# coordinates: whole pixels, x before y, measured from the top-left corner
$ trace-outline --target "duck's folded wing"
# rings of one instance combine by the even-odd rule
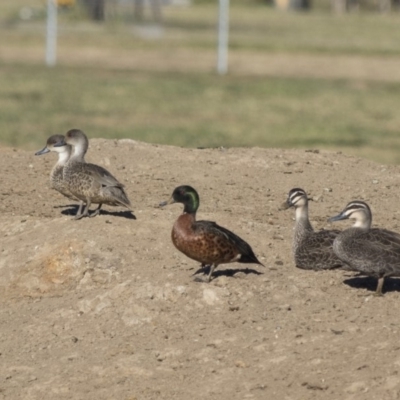
[[[400,235],[394,232],[382,229],[372,229],[367,232],[353,241],[354,252],[360,251],[364,256],[371,260],[375,260],[377,262],[388,264],[395,264],[400,266]]]
[[[196,221],[195,230],[199,232],[205,232],[209,237],[214,236],[217,241],[219,238],[234,246],[239,254],[253,256],[254,254],[252,249],[250,245],[238,236],[229,230],[225,228],[220,226],[216,223],[212,221]]]
[[[104,168],[100,166],[93,164],[85,164],[85,168],[88,173],[95,178],[97,182],[98,182],[103,186],[114,187],[118,187],[122,188],[125,186],[119,182],[111,173]]]
[[[340,232],[341,231],[329,230],[322,230],[309,235],[308,235],[305,241],[305,246],[309,252],[314,252],[327,251],[331,251],[333,243],[335,239]]]
[[[340,231],[324,230],[311,233],[304,238],[296,249],[295,256],[296,265],[298,268],[312,270],[323,270],[340,268],[344,265],[335,254],[333,250],[333,243]]]

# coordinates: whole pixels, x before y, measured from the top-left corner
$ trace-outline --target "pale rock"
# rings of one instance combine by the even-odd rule
[[[384,385],[384,388],[388,390],[392,390],[399,386],[400,382],[400,378],[396,376],[390,376],[386,378],[386,381]]]
[[[366,385],[367,384],[363,381],[358,381],[354,382],[345,388],[344,391],[350,394],[353,394],[359,392],[364,392],[367,390]]]
[[[219,302],[220,302],[220,300],[215,291],[211,289],[208,288],[203,290],[203,299],[207,305],[214,305]]]

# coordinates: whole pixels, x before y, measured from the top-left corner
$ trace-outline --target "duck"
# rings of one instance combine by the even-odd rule
[[[326,230],[314,231],[308,216],[308,197],[305,191],[300,188],[294,188],[289,191],[286,201],[282,207],[286,209],[293,207],[295,210],[295,222],[294,235],[292,249],[296,267],[301,269],[318,271],[341,268],[343,263],[336,255],[333,250],[333,243],[335,239],[340,232],[339,230]]]
[[[370,207],[366,202],[360,200],[356,200],[348,203],[341,213],[330,218],[329,221],[332,222],[350,219],[355,221],[352,227],[346,229],[339,234],[334,241],[333,246],[333,250],[338,257],[346,264],[348,270],[356,271],[364,275],[370,276],[378,280],[375,295],[382,296],[384,283],[385,278],[391,276],[400,276],[400,236],[398,233],[384,229],[376,228],[371,228],[372,218],[372,213]]]
[[[69,191],[65,182],[63,178],[63,171],[64,167],[69,159],[71,154],[71,146],[66,144],[59,147],[53,146],[64,139],[64,135],[52,135],[47,139],[46,146],[41,150],[36,152],[35,155],[38,156],[52,152],[58,153],[58,159],[56,163],[52,169],[50,173],[50,182],[51,188],[56,190],[63,195],[68,198],[75,201],[79,201],[80,200]]]
[[[201,263],[202,269],[210,265],[210,269],[206,281],[210,283],[214,271],[219,265],[233,262],[258,264],[264,266],[257,258],[250,245],[234,233],[212,221],[196,220],[196,215],[200,202],[199,196],[196,190],[192,187],[188,185],[183,185],[175,188],[169,200],[159,203],[161,207],[175,203],[182,203],[184,207],[183,212],[174,223],[171,234],[172,242],[177,249],[188,257]]]
[[[124,185],[117,180],[109,171],[102,167],[85,161],[85,155],[88,149],[89,143],[88,139],[85,133],[79,129],[71,129],[63,136],[65,137],[53,146],[60,147],[67,145],[72,147],[73,152],[63,169],[63,178],[70,192],[80,200],[80,207],[74,219],[78,220],[84,217],[94,217],[99,214],[103,204],[114,206],[123,206],[132,212],[131,203],[124,189]],[[89,209],[92,203],[98,204],[97,209],[89,215]],[[83,205],[86,206],[82,212]]]

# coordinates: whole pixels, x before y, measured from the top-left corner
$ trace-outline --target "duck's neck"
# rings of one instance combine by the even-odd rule
[[[353,226],[354,228],[358,228],[366,230],[369,230],[371,226],[371,220],[367,218],[363,219],[357,219]]]
[[[312,225],[310,224],[308,214],[308,208],[307,206],[303,206],[301,207],[297,207],[295,212],[296,226],[296,231],[300,230],[303,231],[313,231]]]
[[[67,150],[58,154],[58,158],[57,165],[60,166],[64,166],[66,164],[70,157],[70,150]]]
[[[174,225],[174,230],[176,231],[180,231],[185,230],[183,231],[191,230],[193,229],[193,225],[194,225],[196,221],[195,214],[189,214],[184,212],[179,216]]]
[[[188,193],[188,194],[190,197],[190,201],[186,201],[184,204],[184,211],[182,212],[189,214],[193,214],[194,217],[194,219],[199,206],[199,198],[197,194],[198,193]]]
[[[87,145],[83,143],[79,143],[79,144],[74,146],[73,149],[73,153],[71,159],[72,160],[75,162],[85,162],[85,160],[84,158],[87,151]]]
[[[184,209],[183,213],[181,214],[184,215],[185,215],[187,219],[191,219],[196,220],[196,212],[189,212]]]

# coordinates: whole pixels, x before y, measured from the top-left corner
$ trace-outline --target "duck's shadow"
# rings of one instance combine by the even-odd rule
[[[128,211],[113,211],[101,210],[100,213],[100,215],[106,215],[119,217],[136,220],[137,218],[133,213],[133,212],[126,210]]]
[[[238,273],[244,273],[245,275],[252,274],[258,275],[262,275],[263,273],[251,268],[239,268],[235,269],[228,269],[214,270],[212,277],[212,279],[214,279],[221,276],[233,277]],[[191,275],[195,276],[199,274],[203,274],[206,276],[208,276],[211,267],[209,266],[204,266],[206,267],[201,267]]]
[[[378,282],[376,278],[360,275],[356,275],[343,281],[345,284],[353,288],[360,289],[365,289],[372,292],[376,292]],[[400,279],[395,279],[391,277],[389,278],[385,278],[383,290],[383,293],[390,292],[400,292]]]
[[[53,208],[63,208],[63,211],[62,209],[61,214],[71,216],[77,215],[76,214],[78,210],[79,206],[75,204],[67,204],[65,205],[54,206]]]
[[[106,215],[136,220],[137,219],[135,215],[130,211],[109,211],[101,209],[99,215]],[[53,207],[56,208],[64,208],[61,212],[61,214],[69,216],[75,216],[79,207],[80,206],[73,204],[67,204],[69,205],[57,206]]]

